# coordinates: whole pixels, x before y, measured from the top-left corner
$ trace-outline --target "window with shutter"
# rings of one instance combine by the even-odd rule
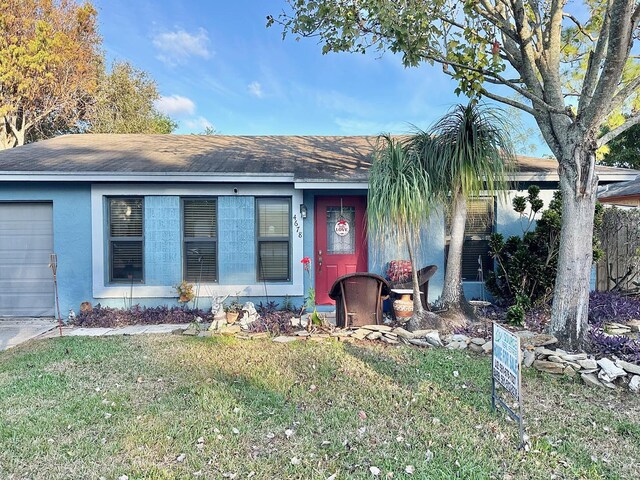
[[[143,247],[144,243],[143,222],[143,198],[107,198],[109,242],[108,248],[109,264],[109,282],[137,282],[142,283],[144,279],[143,268]]]
[[[257,265],[259,281],[290,281],[290,235],[291,201],[287,198],[256,198],[257,230]]]
[[[183,275],[185,281],[194,282],[217,282],[217,200],[213,198],[189,198],[182,201],[183,213],[184,264]]]
[[[480,278],[480,267],[483,273],[493,270],[493,260],[489,253],[489,239],[494,230],[494,205],[495,201],[493,197],[485,197],[483,198],[471,199],[467,201],[467,218],[465,228],[465,236],[463,245],[462,262],[462,279],[468,281],[478,281]],[[450,234],[450,218],[447,218],[446,230],[447,234],[447,239]]]

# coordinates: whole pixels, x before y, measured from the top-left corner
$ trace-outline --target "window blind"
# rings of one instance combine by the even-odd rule
[[[184,280],[192,282],[217,282],[217,199],[183,199],[184,265]]]

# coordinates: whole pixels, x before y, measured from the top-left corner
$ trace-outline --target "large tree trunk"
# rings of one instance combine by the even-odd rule
[[[455,192],[452,199],[451,228],[450,237],[443,290],[441,299],[444,306],[449,308],[460,309],[461,303],[464,297],[463,293],[461,269],[462,267],[462,253],[467,212],[466,200],[463,195]]]
[[[550,332],[558,337],[562,345],[572,349],[578,349],[582,346],[588,327],[588,313],[590,278],[592,266],[592,242],[597,185],[597,177],[595,173],[595,147],[589,148],[593,143],[582,138],[572,141],[573,152],[560,162],[559,172],[562,197],[562,224],[559,249],[558,265],[552,310],[552,318],[549,327]]]

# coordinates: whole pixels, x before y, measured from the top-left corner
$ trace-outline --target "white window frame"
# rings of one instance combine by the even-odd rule
[[[268,184],[235,184],[224,184],[164,185],[142,184],[93,184],[91,188],[92,248],[92,276],[93,298],[98,299],[122,299],[124,295],[130,295],[130,285],[111,285],[106,282],[106,272],[109,266],[105,262],[107,236],[104,205],[105,197],[120,196],[174,196],[178,197],[235,196],[263,196],[274,197],[291,196],[291,215],[295,214],[297,205],[303,204],[303,191],[294,189],[293,183],[289,184],[276,183]],[[300,231],[291,237],[292,280],[288,283],[272,283],[256,282],[252,284],[236,285],[225,285],[217,283],[207,283],[202,285],[205,291],[213,291],[217,295],[232,295],[261,297],[266,296],[304,296],[304,280],[302,268],[296,268],[295,259],[303,258],[303,242],[304,238],[303,223],[300,221]],[[158,286],[133,284],[133,298],[173,298],[177,297],[174,285]]]

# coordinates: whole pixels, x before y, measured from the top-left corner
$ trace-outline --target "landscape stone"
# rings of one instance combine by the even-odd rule
[[[426,330],[416,330],[412,332],[414,334],[414,338],[423,338],[430,334],[435,333],[439,333],[438,330],[432,329],[428,329]]]
[[[606,358],[601,359],[596,362],[601,368],[601,369],[598,375],[599,379],[605,382],[613,382],[617,378],[626,376],[626,372],[621,368],[615,365],[610,359]]]
[[[616,389],[616,385],[612,382],[606,381],[601,381],[602,385],[607,388],[612,389]]]
[[[366,338],[366,339],[371,340],[376,340],[381,338],[382,337],[382,333],[378,331],[373,331],[367,335]]]
[[[454,342],[460,342],[469,343],[470,339],[468,336],[461,334],[455,334],[451,336],[451,341]]]
[[[566,366],[564,370],[564,374],[568,376],[572,376],[572,377],[576,375],[576,370],[575,370],[570,366]]]
[[[377,325],[374,324],[370,325],[365,325],[359,328],[370,330],[372,331],[389,332],[393,330],[394,329],[390,326],[386,325]]]
[[[523,363],[525,367],[531,367],[533,364],[535,360],[535,353],[531,351],[527,350],[524,351]]]
[[[492,351],[493,346],[492,341],[487,341],[483,346],[482,344],[482,348],[484,352],[485,353],[491,353]]]
[[[537,356],[544,356],[544,357],[552,355],[556,355],[556,351],[552,350],[542,347],[536,347],[535,350]]]
[[[273,338],[272,342],[281,343],[288,343],[296,341],[300,338],[299,337],[289,336],[280,336]]]
[[[390,344],[399,344],[399,341],[392,338],[386,336],[382,336],[381,339],[382,340],[387,343]]]
[[[524,347],[528,346],[539,347],[550,345],[557,343],[558,341],[556,337],[552,335],[544,334],[537,334],[527,338],[521,338],[521,346]]]
[[[580,360],[584,360],[588,358],[586,353],[579,353],[577,354],[560,354],[560,357],[564,360],[568,362],[576,362]],[[556,354],[558,354],[558,352],[556,349]]]
[[[593,359],[587,359],[589,358],[582,360],[578,360],[577,364],[578,363],[582,369],[587,370],[593,370],[597,369],[598,365],[596,361]]]
[[[437,347],[441,347],[443,344],[440,338],[439,333],[438,331],[432,331],[424,336],[425,340],[432,345]]]
[[[413,345],[415,345],[421,347],[429,347],[429,348],[433,346],[428,342],[424,340],[420,339],[414,339],[416,338],[412,339],[408,339],[408,342]]]
[[[294,336],[307,337],[311,335],[311,333],[305,330],[301,330],[294,332]]]
[[[562,358],[556,355],[550,355],[547,359],[548,361],[556,363],[567,363]]]
[[[627,322],[627,326],[631,329],[632,332],[640,332],[640,320],[636,319],[634,319]]]
[[[194,336],[198,335],[198,330],[190,328],[188,328],[182,332],[183,335]]]
[[[400,337],[408,339],[415,338],[415,337],[414,333],[408,331],[403,328],[400,327],[393,329],[393,333],[397,334]]]
[[[453,341],[448,344],[446,348],[454,350],[458,349],[459,350],[466,349],[467,345],[466,341]]]
[[[356,339],[361,340],[365,339],[367,335],[371,333],[371,330],[366,329],[362,328],[359,328],[359,329],[354,332],[353,332],[351,336]]]
[[[540,371],[548,373],[556,374],[560,374],[564,373],[565,366],[563,364],[559,363],[542,360],[535,360],[533,363],[533,367]]]
[[[473,337],[470,342],[476,345],[480,346],[484,345],[485,342],[486,344],[486,339],[478,337]]]
[[[199,337],[211,337],[213,333],[214,332],[208,331],[200,331],[198,334]]]
[[[241,328],[240,325],[236,324],[231,324],[233,325],[228,325],[224,327],[219,332],[223,335],[231,336],[241,332]]]
[[[640,393],[640,375],[634,375],[629,383],[629,390],[634,393]]]
[[[587,386],[603,387],[604,385],[600,382],[595,374],[591,373],[582,373],[581,376],[582,379]]]
[[[475,353],[483,353],[483,351],[482,346],[474,343],[470,343],[468,346],[469,349]]]
[[[640,375],[640,365],[636,365],[622,360],[616,360],[616,365],[621,368],[627,372],[631,374],[638,375]]]

